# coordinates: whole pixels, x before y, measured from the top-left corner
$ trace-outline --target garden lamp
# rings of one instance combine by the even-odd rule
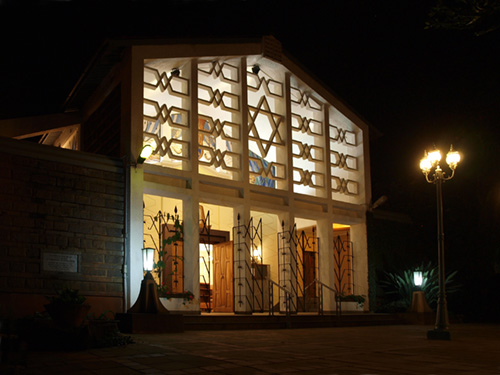
[[[414,283],[415,287],[421,287],[423,282],[423,275],[421,271],[414,271],[413,273],[414,279]]]
[[[126,312],[131,313],[141,313],[164,314],[169,313],[160,301],[158,296],[157,285],[151,273],[154,265],[154,258],[155,248],[142,248],[143,262],[143,270],[146,272],[142,281],[139,295],[135,304]]]
[[[142,249],[143,257],[143,268],[145,272],[149,272],[153,270],[154,262],[154,255],[155,249],[153,248],[144,248]]]

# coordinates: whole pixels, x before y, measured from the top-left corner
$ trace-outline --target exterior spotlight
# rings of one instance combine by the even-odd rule
[[[260,66],[256,64],[255,63],[252,67],[252,71],[254,74],[258,74],[260,71]]]
[[[171,72],[171,75],[177,77],[180,75],[180,70],[177,68],[173,68]]]
[[[137,160],[137,164],[143,164],[147,158],[148,159],[151,156],[154,150],[153,146],[149,144],[145,144],[147,145],[144,145],[139,156]]]

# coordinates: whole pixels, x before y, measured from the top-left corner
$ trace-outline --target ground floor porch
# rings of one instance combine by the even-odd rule
[[[313,213],[257,206],[245,201],[246,210],[228,200],[188,199],[182,195],[159,191],[147,190],[143,197],[143,246],[155,251],[154,268],[152,272],[157,283],[164,307],[171,312],[190,315],[202,313],[234,313],[239,314],[268,313],[272,315],[276,313],[291,314],[311,312],[335,314],[338,310],[351,311],[368,311],[368,301],[366,237],[366,226],[364,221],[340,215],[317,215]],[[361,303],[355,298],[344,302],[345,297],[355,297],[363,299]],[[137,269],[137,263],[132,265]]]

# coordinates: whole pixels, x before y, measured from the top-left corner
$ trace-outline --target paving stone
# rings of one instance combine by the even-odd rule
[[[269,374],[273,373],[286,374],[392,375],[453,374],[457,375],[500,374],[500,326],[462,324],[451,327],[452,340],[447,342],[426,340],[427,326],[387,326],[245,331],[217,331],[146,335],[134,335],[135,344],[121,347],[72,352],[30,351],[26,353],[25,364],[17,369],[14,365],[0,364],[0,374],[18,373],[31,375],[46,374],[96,375],[171,374]]]

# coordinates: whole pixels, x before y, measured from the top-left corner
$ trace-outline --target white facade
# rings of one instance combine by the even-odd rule
[[[151,237],[144,223],[144,215],[154,216],[158,210],[171,213],[173,205],[177,207],[184,223],[183,288],[194,293],[195,300],[182,308],[193,312],[200,312],[200,277],[205,259],[200,257],[200,213],[209,211],[212,229],[228,232],[233,245],[233,284],[234,312],[249,313],[254,309],[247,289],[237,292],[239,276],[249,278],[250,269],[239,265],[251,263],[252,249],[238,253],[233,226],[262,223],[261,262],[270,266],[270,279],[293,290],[296,263],[289,260],[291,276],[280,276],[278,233],[295,227],[297,231],[313,227],[319,240],[314,278],[330,288],[335,288],[334,223],[349,229],[352,255],[351,293],[368,296],[368,275],[365,212],[370,199],[368,128],[357,116],[282,53],[280,45],[273,38],[265,38],[260,42],[233,45],[211,44],[180,44],[131,47],[130,119],[132,160],[138,155],[143,144],[151,144],[155,150],[153,156],[142,165],[130,167],[128,251],[127,300],[130,306],[135,301],[143,274],[140,250]],[[334,294],[324,291],[324,311],[335,310]]]

